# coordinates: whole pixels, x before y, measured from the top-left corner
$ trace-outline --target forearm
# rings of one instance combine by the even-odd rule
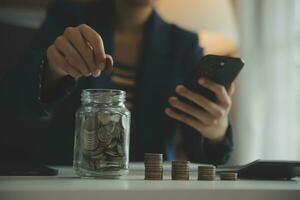
[[[71,76],[69,79],[67,76],[63,76],[59,75],[52,70],[49,66],[47,59],[45,59],[42,63],[42,67],[40,73],[40,98],[41,102],[45,103],[49,103],[54,101],[58,98],[59,98],[61,92],[60,90],[66,86],[64,85],[70,84],[69,87],[73,86],[75,82],[75,79],[72,83]]]
[[[207,160],[207,162],[217,165],[221,165],[226,163],[229,159],[231,155],[233,149],[233,145],[232,130],[231,125],[229,124],[223,140],[217,143],[209,140],[207,139],[203,139],[203,149],[205,160]]]
[[[182,139],[181,143],[182,149],[184,153],[190,161],[194,162],[203,163],[208,163],[218,165],[223,164],[227,162],[231,154],[233,146],[232,135],[232,130],[230,124],[227,130],[225,136],[223,140],[217,142],[208,140],[202,136],[194,129],[184,125],[181,128]]]

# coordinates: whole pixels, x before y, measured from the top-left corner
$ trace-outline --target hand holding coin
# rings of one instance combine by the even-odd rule
[[[87,25],[83,24],[76,27],[70,27],[66,28],[64,32],[61,36],[57,37],[55,41],[47,50],[48,65],[51,72],[58,78],[68,75],[76,79],[77,79],[83,76],[87,77],[90,76],[99,77],[102,71],[109,73],[112,71],[113,61],[112,57],[106,54],[101,36],[97,32]]]

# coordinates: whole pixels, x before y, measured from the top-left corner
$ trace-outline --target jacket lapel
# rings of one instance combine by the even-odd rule
[[[137,69],[137,86],[135,90],[136,99],[135,100],[135,111],[133,116],[135,121],[133,135],[131,136],[137,144],[130,145],[139,149],[138,154],[148,151],[155,150],[165,151],[164,147],[165,137],[162,133],[164,124],[166,121],[166,117],[164,114],[164,109],[167,103],[167,93],[170,82],[170,67],[172,67],[170,61],[170,42],[169,31],[170,27],[163,21],[154,10],[145,26],[145,33],[142,51]],[[90,9],[88,24],[100,34],[104,42],[106,53],[112,54],[114,45],[113,36],[114,25],[113,10],[113,3],[109,3],[109,5],[93,6],[99,8],[105,8],[105,10],[97,10]],[[95,78],[91,77],[87,79],[89,89],[90,88],[105,88],[109,89],[114,87],[111,82],[110,77],[106,75],[102,75],[101,78]],[[111,1],[99,1],[102,3]],[[143,155],[136,155],[136,157],[140,157]]]
[[[164,109],[166,105],[166,93],[169,83],[168,78],[168,74],[170,71],[170,46],[169,27],[158,15],[154,10],[146,25],[144,45],[140,63],[138,67],[138,76],[136,92],[136,111],[135,109],[136,114],[135,118],[136,122],[136,129],[135,133],[143,146],[140,147],[144,152],[149,151],[154,151],[159,149],[162,153],[166,149],[161,149],[159,148],[164,148],[164,137],[162,127],[165,120]]]

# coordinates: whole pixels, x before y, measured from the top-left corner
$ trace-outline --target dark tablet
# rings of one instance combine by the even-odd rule
[[[255,179],[272,180],[276,180],[283,179],[288,180],[294,177],[299,176],[300,176],[300,161],[288,161],[262,160],[257,160],[255,161],[250,163],[246,165],[232,168],[220,168],[217,172],[228,171],[237,172],[240,179]]]
[[[54,176],[58,174],[58,170],[50,168],[44,165],[38,158],[37,154],[40,150],[40,146],[42,145],[41,141],[43,141],[44,134],[43,133],[46,128],[48,124],[48,120],[49,119],[25,115],[27,116],[21,116],[11,113],[0,113],[0,159],[0,176]]]
[[[1,164],[0,167],[0,176],[55,176],[58,174],[58,170],[56,169],[51,168],[41,164],[20,164],[14,163],[16,164]]]

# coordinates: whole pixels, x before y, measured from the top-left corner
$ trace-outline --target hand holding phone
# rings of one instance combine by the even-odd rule
[[[204,57],[203,57],[199,63],[196,73],[194,74],[187,80],[183,84],[176,87],[176,95],[170,98],[169,102],[173,109],[167,108],[165,111],[168,116],[195,129],[205,137],[214,141],[222,141],[228,126],[228,114],[231,108],[231,101],[230,94],[233,90],[225,92],[225,88],[229,89],[231,84],[238,74],[244,64],[241,59],[221,56],[209,55]],[[206,81],[200,85],[199,79]]]
[[[201,78],[205,78],[212,81],[224,86],[227,90],[235,79],[243,67],[244,63],[240,58],[236,58],[224,56],[210,55],[205,55],[200,61],[198,65],[197,71],[191,79],[185,81],[183,85],[189,89],[195,92],[204,96],[214,102],[217,100],[215,94],[211,91],[203,87],[198,84],[198,80]]]

